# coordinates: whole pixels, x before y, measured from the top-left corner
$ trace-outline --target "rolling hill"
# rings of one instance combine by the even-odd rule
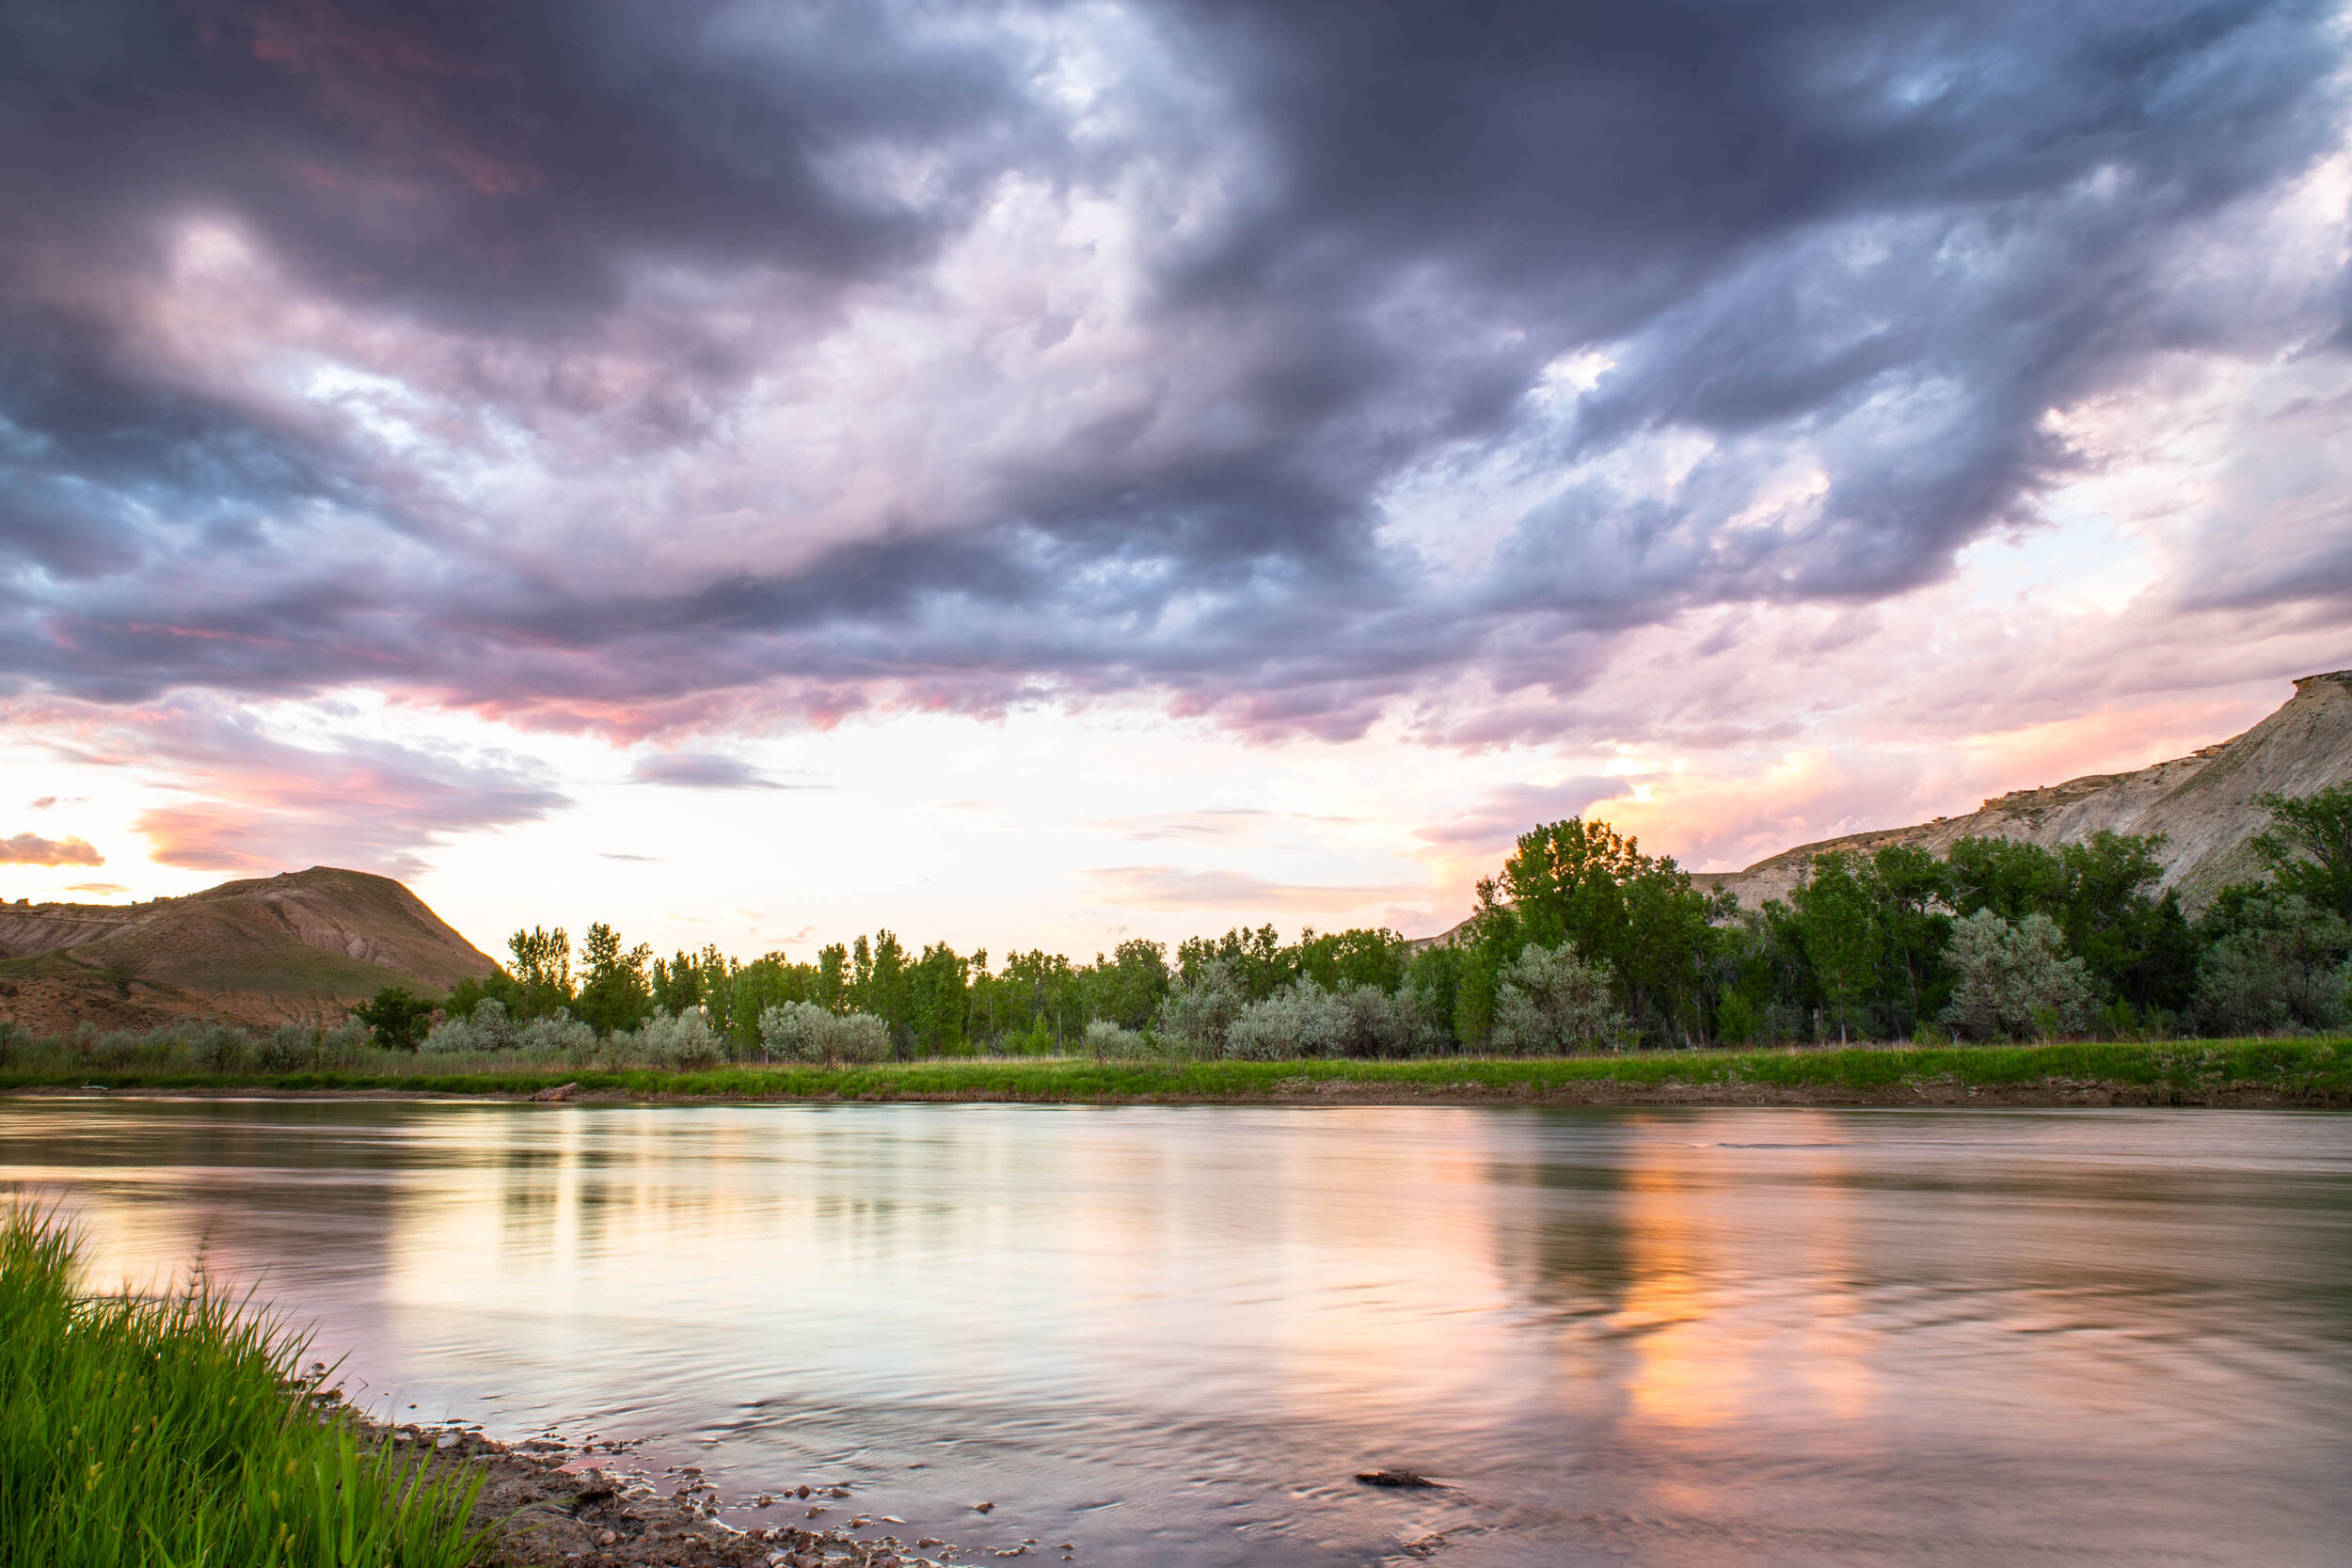
[[[265,1026],[289,1020],[326,1022],[389,984],[433,995],[496,967],[400,882],[362,872],[316,867],[269,878],[231,881],[195,895],[127,906],[0,904],[0,1014],[45,1034],[87,1022],[106,1029],[149,1027],[179,1018],[206,1017]]]

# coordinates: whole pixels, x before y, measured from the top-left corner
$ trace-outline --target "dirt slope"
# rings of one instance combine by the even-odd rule
[[[229,883],[188,896],[132,906],[0,905],[0,1013],[45,1033],[87,1021],[107,1029],[145,1027],[181,1017],[216,1017],[256,1024],[330,1018],[388,984],[437,994],[468,975],[487,975],[495,966],[398,881],[359,872],[315,866],[308,871]]]
[[[2130,773],[2089,776],[1989,800],[1975,813],[1911,826],[1870,832],[1790,848],[1735,873],[1696,878],[1732,891],[1748,909],[1785,895],[1815,855],[1833,849],[1873,850],[1887,844],[1915,844],[1942,855],[1963,836],[1999,837],[2056,847],[2105,829],[2122,833],[2165,835],[2166,885],[2178,888],[2193,910],[2227,882],[2250,877],[2257,870],[2246,842],[2266,826],[2267,816],[2253,801],[2258,794],[2304,795],[2352,780],[2352,670],[2302,677],[2287,704],[2249,731],[2228,741]]]

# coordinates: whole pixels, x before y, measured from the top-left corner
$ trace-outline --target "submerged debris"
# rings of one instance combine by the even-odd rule
[[[1373,1486],[1393,1488],[1442,1488],[1444,1483],[1431,1480],[1410,1469],[1384,1469],[1356,1473],[1355,1479],[1358,1482]]]

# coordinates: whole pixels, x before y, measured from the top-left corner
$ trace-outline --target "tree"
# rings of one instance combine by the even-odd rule
[[[911,1029],[919,1049],[933,1053],[956,1050],[963,1045],[971,963],[943,942],[926,947],[918,960],[908,969],[908,1006]]]
[[[1791,903],[1802,921],[1801,938],[1831,1020],[1844,1043],[1850,1025],[1867,1026],[1864,1006],[1876,993],[1884,938],[1878,916],[1874,865],[1839,850],[1817,856],[1805,877],[1791,890]]]
[[[2297,894],[2242,888],[2230,890],[2207,914],[2211,941],[2200,968],[2194,1008],[2198,1026],[2206,1032],[2245,1033],[2338,1028],[2352,1019],[2352,922]]]
[[[575,1000],[570,969],[571,949],[566,932],[560,927],[548,931],[535,927],[528,931],[516,930],[507,943],[514,962],[510,972],[521,993],[511,1008],[520,1017],[530,1018],[552,1015],[559,1008],[568,1007]]]
[[[2331,911],[2342,919],[2352,920],[2352,784],[2347,782],[2299,799],[2265,793],[2255,800],[2271,816],[2269,829],[2249,842],[2280,893],[2298,895],[2316,908]]]
[[[400,986],[386,986],[367,1003],[352,1009],[352,1017],[371,1029],[378,1046],[385,1049],[416,1050],[435,1009],[434,1004],[414,995]]]
[[[1149,942],[1141,938],[1131,938],[1114,948],[1107,962],[1101,954],[1093,958],[1096,974],[1096,1014],[1127,1030],[1141,1030],[1160,1009],[1160,1000],[1169,992],[1169,952],[1164,942]]]
[[[644,943],[624,951],[618,934],[601,921],[589,927],[582,944],[583,974],[575,1006],[579,1017],[602,1036],[637,1027],[654,1010],[647,967],[652,952]]]
[[[1456,999],[1457,1027],[1466,1042],[1481,1038],[1499,999],[1502,974],[1530,943],[1548,948],[1571,942],[1585,959],[1605,965],[1638,1033],[1650,1036],[1696,1033],[1705,1023],[1699,1002],[1707,959],[1717,941],[1711,923],[1721,909],[1697,889],[1672,858],[1645,856],[1635,839],[1620,835],[1606,822],[1572,818],[1540,826],[1520,836],[1500,877],[1481,881],[1468,945],[1478,955],[1461,966]]]
[[[2012,923],[2033,913],[2052,914],[2065,905],[2065,870],[2059,858],[2036,844],[1999,838],[1963,837],[1953,845],[1946,863],[1947,900],[1956,914],[1965,917],[1987,910]]]

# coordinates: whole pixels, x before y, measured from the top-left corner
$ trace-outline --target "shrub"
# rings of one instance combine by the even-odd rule
[[[308,1024],[290,1022],[281,1024],[256,1047],[255,1065],[263,1072],[287,1072],[309,1065],[313,1055],[316,1031]]]
[[[1973,1038],[2020,1039],[2082,1032],[2089,1024],[2095,995],[2082,959],[2065,957],[2063,934],[2049,917],[2034,912],[2012,924],[1987,908],[1955,922],[1945,960],[1957,980],[1942,1021],[1957,1034]]]
[[[1240,1010],[1226,1030],[1226,1055],[1244,1060],[1276,1060],[1337,1054],[1353,1031],[1355,1017],[1347,1004],[1308,976]]]
[[[1502,973],[1492,1037],[1498,1049],[1518,1053],[1561,1054],[1590,1047],[1618,1048],[1628,1034],[1629,1023],[1610,997],[1611,968],[1606,961],[1587,961],[1579,955],[1572,942],[1549,949],[1531,942]]]
[[[697,1006],[674,1016],[657,1011],[645,1023],[637,1036],[637,1050],[645,1057],[660,1065],[688,1069],[710,1067],[723,1057],[724,1041],[711,1027],[707,1013]]]
[[[560,1007],[550,1015],[532,1020],[516,1037],[516,1047],[529,1054],[543,1057],[584,1054],[596,1046],[596,1033],[588,1024],[572,1017],[566,1009]]]
[[[1400,1057],[1438,1051],[1451,1039],[1451,1031],[1438,1006],[1425,992],[1408,985],[1390,993],[1370,983],[1342,987],[1334,995],[1348,1013],[1347,1030],[1339,1046],[1342,1053],[1350,1056]]]
[[[478,1039],[473,1024],[466,1017],[447,1018],[433,1025],[418,1048],[423,1053],[439,1054],[470,1053],[485,1049]]]
[[[518,1047],[522,1031],[510,1016],[504,1003],[494,997],[485,997],[476,1002],[467,1019],[471,1026],[478,1049],[487,1051],[510,1051]]]
[[[245,1067],[250,1056],[250,1039],[243,1029],[215,1024],[199,1029],[188,1041],[188,1051],[192,1059],[219,1072],[234,1072]]]
[[[1171,1042],[1196,1053],[1216,1056],[1225,1052],[1229,1028],[1248,1004],[1233,958],[1217,958],[1201,964],[1191,976],[1173,985],[1161,1002],[1157,1014],[1157,1032]]]
[[[835,1014],[814,1003],[788,1002],[763,1008],[758,1024],[763,1046],[772,1054],[787,1059],[834,1063],[880,1061],[889,1054],[889,1034],[882,1019],[867,1013]]]
[[[371,1032],[357,1021],[347,1018],[322,1033],[317,1047],[321,1061],[339,1065],[347,1065],[357,1060],[371,1039]]]
[[[1147,1054],[1147,1043],[1143,1034],[1123,1027],[1113,1021],[1097,1019],[1089,1024],[1084,1037],[1084,1049],[1098,1059],[1137,1057]]]

